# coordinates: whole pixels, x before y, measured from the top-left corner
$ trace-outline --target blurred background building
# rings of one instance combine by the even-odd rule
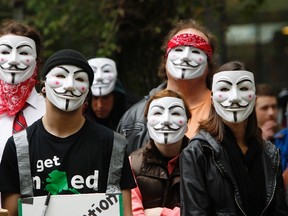
[[[249,22],[247,20],[243,21],[239,18],[241,14],[233,14],[231,10],[229,15],[230,23],[225,34],[225,39],[227,47],[227,58],[231,59],[235,58],[245,62],[254,73],[255,71],[256,81],[259,83],[270,83],[278,91],[285,87],[288,87],[288,6],[287,1],[283,0],[274,0],[272,1],[265,1],[262,6],[258,8],[256,13],[251,15]],[[232,1],[229,1],[231,7],[233,7]]]

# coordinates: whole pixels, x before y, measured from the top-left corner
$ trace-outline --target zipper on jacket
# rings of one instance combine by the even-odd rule
[[[234,199],[239,209],[240,209],[244,216],[246,216],[245,212],[243,211],[239,204],[235,195],[234,194]]]
[[[266,206],[262,212],[260,216],[262,216],[270,204],[274,196],[276,188],[277,176],[278,171],[280,163],[279,150],[278,148],[276,154],[277,155],[278,155],[277,167],[276,172],[274,176],[274,185],[272,193],[269,201]]]
[[[207,147],[211,150],[212,154],[212,159],[215,165],[223,176],[224,176],[224,174],[221,169],[216,162],[214,158],[214,153],[213,148],[207,145],[202,145],[206,147]],[[245,216],[246,216],[245,212],[244,211],[239,204],[235,195],[234,194],[234,199],[238,207],[243,214]]]

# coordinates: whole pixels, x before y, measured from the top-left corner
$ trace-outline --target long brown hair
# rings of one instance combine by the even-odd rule
[[[205,27],[199,22],[195,20],[191,19],[187,19],[185,20],[181,20],[173,26],[173,28],[169,31],[167,35],[164,39],[163,43],[161,47],[162,55],[160,65],[158,69],[158,77],[164,80],[167,80],[166,67],[166,60],[165,55],[167,47],[167,44],[172,37],[180,31],[184,29],[192,28],[202,32],[208,39],[208,42],[212,48],[213,55],[211,60],[208,62],[209,68],[209,72],[206,79],[206,84],[209,89],[211,89],[211,86],[213,74],[217,65],[216,62],[216,53],[215,55],[216,49],[217,41],[215,36]]]
[[[198,130],[203,129],[210,133],[213,137],[215,137],[217,141],[221,142],[223,140],[224,132],[224,124],[222,118],[217,114],[213,105],[212,106],[209,115],[208,119],[201,122],[198,128]],[[253,138],[256,138],[259,143],[263,143],[261,131],[258,126],[257,121],[255,109],[255,107],[252,112],[249,116],[247,120],[247,123],[245,135],[245,140],[249,140]],[[229,71],[246,70],[245,66],[242,62],[236,61],[231,61],[221,66],[217,69],[216,73],[223,71]]]

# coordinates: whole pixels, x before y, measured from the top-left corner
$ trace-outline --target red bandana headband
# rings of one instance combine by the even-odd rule
[[[205,52],[205,53],[211,61],[212,55],[212,49],[210,45],[206,40],[199,36],[194,34],[189,33],[185,33],[185,34],[176,35],[168,42],[165,57],[167,58],[168,55],[172,48],[176,47],[177,46],[192,46],[196,48],[200,49]]]

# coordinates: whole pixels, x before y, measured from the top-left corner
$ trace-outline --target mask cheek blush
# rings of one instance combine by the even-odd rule
[[[0,58],[0,63],[6,62],[7,61],[6,58],[2,58],[4,57]]]
[[[171,51],[168,56],[169,60],[172,61],[177,60],[179,58],[177,54],[175,52]]]
[[[181,126],[183,126],[186,122],[184,118],[180,118],[178,124]]]
[[[224,92],[217,91],[219,92],[215,92],[214,95],[214,99],[219,102],[221,102],[225,100],[226,100],[226,98],[225,94],[222,93]]]
[[[85,83],[82,83],[78,85],[77,88],[79,91],[83,93],[87,91],[88,87],[89,86]]]
[[[150,116],[148,119],[148,124],[152,126],[156,125],[157,124],[157,120],[155,116]]]
[[[242,98],[247,101],[252,101],[255,97],[255,93],[251,91],[252,92],[247,93],[247,95]]]
[[[81,86],[80,90],[81,92],[85,92],[87,88],[85,87],[87,86]]]
[[[48,85],[52,88],[56,88],[60,86],[61,86],[61,82],[55,77],[48,77],[46,81],[47,85]]]

